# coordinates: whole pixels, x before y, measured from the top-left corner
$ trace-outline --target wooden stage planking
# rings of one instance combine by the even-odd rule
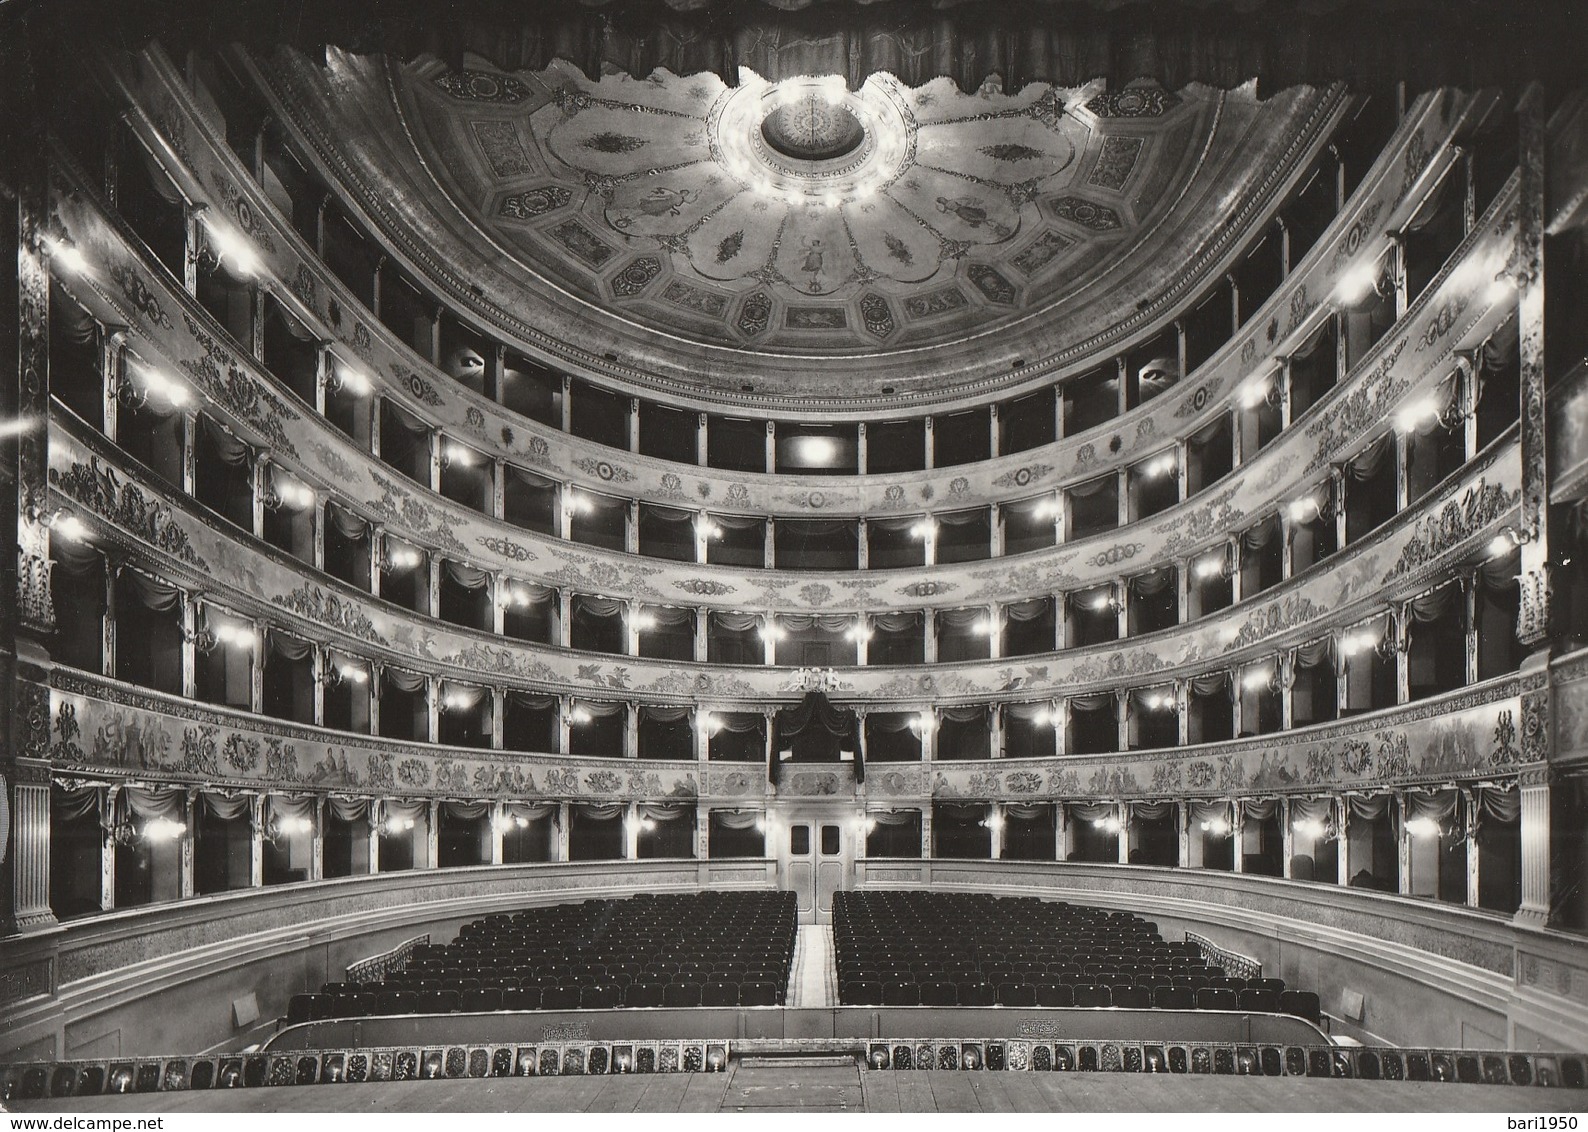
[[[856,1067],[766,1065],[748,1066],[735,1061],[727,1073],[484,1079],[351,1084],[149,1094],[15,1104],[18,1112],[192,1113],[209,1112],[537,1112],[1083,1112],[1570,1112],[1584,1109],[1588,1093],[1572,1090],[1453,1084],[1320,1079],[1076,1073],[913,1071],[862,1072]]]

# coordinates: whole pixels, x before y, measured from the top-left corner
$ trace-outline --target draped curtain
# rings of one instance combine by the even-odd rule
[[[710,819],[713,823],[732,830],[743,830],[752,828],[765,820],[765,814],[759,811],[735,811],[713,810],[710,815]]]
[[[177,786],[127,786],[117,794],[118,806],[122,807],[133,816],[144,820],[159,819],[178,821],[182,819],[186,795],[185,789]]]
[[[277,820],[302,820],[313,821],[316,809],[315,798],[310,795],[268,794],[265,799],[265,816],[267,824]]]
[[[347,541],[358,542],[365,540],[369,535],[369,526],[363,518],[333,501],[327,503],[325,510],[328,521],[341,537]]]
[[[243,819],[249,815],[253,795],[239,792],[224,792],[204,791],[199,794],[199,798],[205,810],[214,817],[226,821],[234,821]]]
[[[1027,803],[1009,802],[1004,805],[1005,818],[1026,822],[1050,819],[1053,813],[1053,807],[1051,803]]]
[[[1034,621],[1051,614],[1053,603],[1052,597],[1039,597],[1011,603],[1004,607],[1003,611],[1008,621],[1019,622]]]
[[[371,799],[362,797],[347,797],[331,794],[328,799],[328,810],[333,817],[342,822],[359,822],[373,819]]]
[[[642,718],[662,723],[678,723],[688,719],[692,710],[689,706],[643,705],[638,709]]]
[[[476,591],[487,588],[491,583],[492,576],[489,572],[455,560],[447,559],[443,561],[443,569],[448,579],[465,590]]]
[[[224,464],[235,467],[251,465],[253,453],[250,447],[224,427],[206,415],[199,413],[198,420],[205,437],[209,441]]]
[[[156,612],[169,612],[179,608],[182,590],[127,566],[121,572],[120,579],[125,582],[132,597],[147,609]]]
[[[57,783],[52,794],[52,802],[55,816],[66,821],[76,820],[98,810],[103,787],[92,785],[75,786]]]
[[[292,636],[272,629],[266,633],[269,651],[273,655],[277,655],[289,661],[298,662],[312,657],[315,645],[310,641]]]
[[[692,818],[695,812],[695,804],[679,802],[666,803],[662,802],[642,802],[637,805],[637,813],[641,818],[659,821],[676,821],[687,816]]]
[[[909,824],[919,819],[919,811],[911,810],[890,810],[888,811],[867,811],[866,818],[875,822],[880,825],[891,826],[901,826]]]
[[[560,808],[557,803],[547,802],[534,803],[521,801],[510,801],[505,804],[505,814],[511,818],[520,818],[530,822],[536,821],[558,814]]]
[[[1118,816],[1116,807],[1112,803],[1096,802],[1085,803],[1079,802],[1072,802],[1067,804],[1068,813],[1076,820],[1080,822],[1088,822],[1103,821]]]
[[[384,679],[391,686],[404,693],[413,694],[424,691],[427,686],[427,677],[423,674],[392,666],[388,666],[384,671]]]
[[[461,821],[476,821],[488,815],[492,804],[482,801],[443,800],[440,804],[440,809],[443,814],[450,819]]]

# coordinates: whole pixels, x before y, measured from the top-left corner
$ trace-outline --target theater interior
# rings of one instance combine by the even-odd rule
[[[0,131],[0,350],[0,524],[15,529],[0,636],[0,1106],[35,1111],[1567,1111],[1588,1101],[1588,278],[1588,19],[1570,6],[1412,0],[1018,0],[489,0],[15,2],[0,12],[6,128]]]

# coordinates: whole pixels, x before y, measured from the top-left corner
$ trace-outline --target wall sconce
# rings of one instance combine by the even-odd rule
[[[265,840],[277,845],[293,836],[313,833],[314,825],[310,819],[301,817],[291,818],[282,818],[274,815],[267,824],[263,834]]]
[[[721,731],[724,725],[722,720],[712,712],[705,712],[698,715],[696,719],[696,728],[708,736],[714,736]]]
[[[55,239],[48,242],[48,251],[54,261],[70,274],[82,274],[88,270],[88,262],[82,251],[68,239]]]
[[[983,820],[979,825],[991,831],[998,831],[1003,829],[1005,825],[1005,819],[1001,814],[993,813]]]
[[[770,619],[759,625],[757,632],[763,641],[774,642],[786,639],[787,632]]]
[[[130,847],[136,844],[140,837],[138,829],[130,819],[123,819],[101,826],[105,836],[110,843],[118,847]]]
[[[333,392],[345,392],[351,396],[361,398],[370,394],[373,390],[373,384],[367,376],[357,369],[338,360],[333,360],[331,371],[328,383]]]
[[[127,407],[135,410],[143,408],[152,396],[158,398],[178,409],[191,402],[192,395],[186,386],[156,371],[139,367],[139,382],[135,383],[124,377],[118,380],[114,391],[118,401]]]
[[[382,560],[383,567],[388,571],[413,569],[419,566],[422,560],[420,552],[414,549],[403,547],[393,548],[389,546]]]
[[[1431,818],[1422,817],[1409,819],[1405,823],[1406,832],[1414,837],[1425,838],[1435,838],[1440,836],[1443,831],[1439,823]]]
[[[1330,835],[1329,826],[1323,821],[1312,819],[1298,819],[1292,822],[1292,830],[1296,833],[1319,840],[1328,840]]]
[[[442,713],[465,710],[469,705],[469,697],[462,692],[447,692],[442,698],[438,708]]]
[[[1249,382],[1243,386],[1238,394],[1238,403],[1242,409],[1255,409],[1266,401],[1272,400],[1275,388],[1270,376],[1264,375]]]
[[[1220,551],[1204,556],[1196,561],[1193,570],[1195,577],[1201,580],[1207,580],[1227,574],[1228,556],[1226,552]]]
[[[237,272],[248,275],[258,274],[260,262],[251,244],[242,236],[225,225],[205,223],[204,228],[207,239],[204,251],[213,257],[217,265],[229,259]]]
[[[1094,819],[1092,823],[1093,827],[1109,833],[1118,833],[1122,828],[1122,824],[1118,817],[1111,816],[1106,818]]]
[[[492,830],[499,834],[508,834],[517,829],[524,829],[528,827],[529,823],[528,819],[518,815],[501,814],[492,818]]]
[[[1384,640],[1383,636],[1375,637],[1370,630],[1364,630],[1349,634],[1341,639],[1340,647],[1343,655],[1349,658],[1368,651],[1378,649]]]
[[[847,640],[857,644],[870,641],[874,635],[874,631],[869,624],[862,620],[846,630],[844,635]]]
[[[368,672],[365,668],[350,664],[341,664],[327,669],[322,678],[324,683],[328,686],[338,686],[345,682],[357,685],[363,685],[368,683],[370,677]]]
[[[455,465],[461,467],[473,467],[477,462],[477,455],[471,450],[460,444],[453,442],[448,442],[442,446],[441,459],[441,464],[444,469],[449,468]]]
[[[926,712],[917,713],[916,718],[910,722],[909,727],[919,736],[924,737],[936,731],[936,718],[932,713]]]
[[[1501,558],[1509,554],[1520,545],[1521,540],[1515,529],[1507,528],[1492,539],[1487,548],[1487,557],[1491,559]]]
[[[1087,608],[1100,612],[1112,609],[1117,612],[1118,608],[1118,602],[1112,587],[1100,592],[1086,601]]]
[[[720,526],[701,515],[694,520],[694,529],[699,536],[708,540],[721,540],[724,536],[724,531]]]
[[[154,818],[145,823],[142,833],[143,839],[152,843],[173,842],[181,839],[187,831],[186,823],[164,818]]]
[[[262,503],[268,510],[279,510],[283,505],[298,510],[308,509],[315,503],[315,493],[305,485],[289,481],[272,487],[263,494]]]
[[[626,820],[625,824],[628,830],[633,833],[654,831],[657,824],[654,819],[632,816]]]
[[[1159,478],[1178,474],[1178,458],[1174,452],[1170,451],[1162,454],[1145,463],[1142,469],[1143,475],[1150,478]]]
[[[563,502],[563,513],[569,517],[581,514],[590,514],[596,509],[593,501],[580,494],[570,491],[566,495]]]
[[[1231,829],[1230,822],[1222,817],[1202,822],[1199,827],[1201,831],[1210,833],[1221,837],[1230,833]]]
[[[999,636],[1004,628],[1003,622],[995,618],[982,618],[975,622],[972,627],[974,633],[991,638]]]
[[[1151,693],[1141,698],[1142,706],[1150,710],[1167,710],[1175,707],[1175,696],[1171,693]]]
[[[593,717],[589,711],[582,707],[576,706],[570,710],[568,717],[570,723],[576,725],[582,725],[590,723]]]
[[[935,520],[928,518],[913,524],[909,529],[910,536],[917,539],[924,540],[936,533],[938,525]]]
[[[35,510],[31,517],[39,526],[68,541],[79,543],[86,541],[90,532],[80,518],[62,508],[51,511],[39,512]]]
[[[383,822],[380,827],[380,831],[383,835],[392,836],[412,831],[415,825],[414,820],[410,818],[404,818],[392,817]]]
[[[1346,271],[1340,278],[1335,289],[1334,296],[1341,305],[1349,307],[1357,306],[1367,300],[1369,296],[1381,293],[1383,274],[1379,261],[1375,259],[1358,265]]]
[[[1294,500],[1287,507],[1287,515],[1292,523],[1298,525],[1304,525],[1310,522],[1320,514],[1320,508],[1311,497]]]
[[[1260,691],[1272,688],[1273,682],[1273,671],[1266,668],[1260,668],[1246,674],[1242,680],[1242,687],[1249,691]]]
[[[1056,521],[1062,517],[1062,507],[1058,497],[1051,497],[1042,500],[1033,508],[1033,517],[1038,520],[1051,519]]]
[[[655,629],[658,624],[656,616],[652,613],[645,611],[638,611],[631,617],[630,624],[632,629],[641,632],[647,632]]]

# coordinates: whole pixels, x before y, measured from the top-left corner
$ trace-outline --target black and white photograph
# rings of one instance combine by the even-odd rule
[[[1588,6],[1517,0],[0,0],[0,522],[17,544],[0,562],[0,1119],[7,1130],[206,1132],[287,1114],[351,1132],[434,1129],[434,1113],[618,1121],[850,1113],[897,1128],[927,1113],[1182,1127],[1323,1130],[1347,1113],[1378,1128],[1569,1132],[1588,1111]]]

